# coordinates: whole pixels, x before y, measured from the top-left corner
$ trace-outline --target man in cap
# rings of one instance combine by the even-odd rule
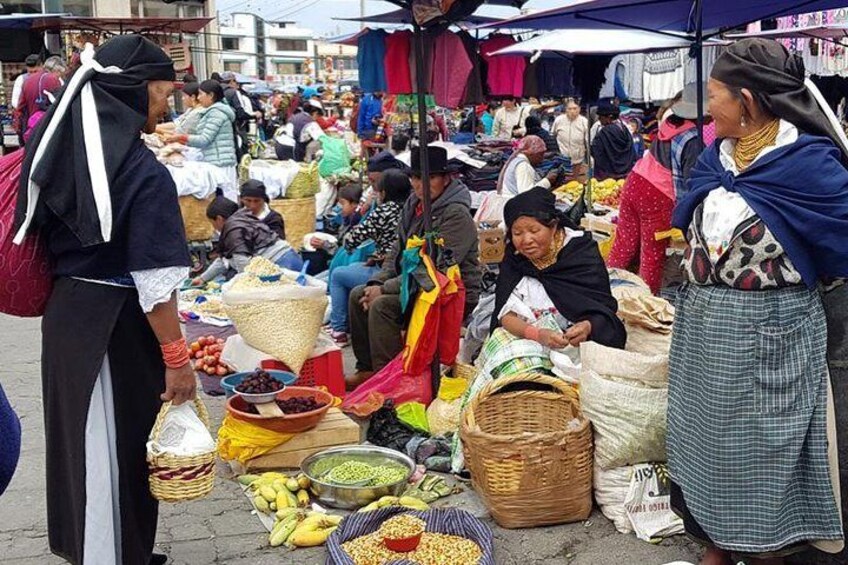
[[[238,136],[241,140],[239,158],[247,149],[247,135],[249,127],[249,122],[252,120],[260,121],[262,117],[262,113],[249,96],[243,90],[238,78],[234,72],[225,72],[221,74],[221,80],[224,91],[224,97],[227,102],[234,110],[236,114],[236,119],[235,123]]]
[[[633,167],[635,160],[632,135],[628,127],[619,117],[620,113],[618,105],[613,101],[607,100],[601,102],[597,110],[598,117],[601,128],[593,139],[591,148],[595,169],[595,177],[601,180],[609,178],[618,179],[625,178]]]
[[[424,236],[423,187],[419,152],[415,149],[412,153],[412,183],[414,191],[404,206],[398,228],[398,237],[392,249],[384,260],[382,269],[366,285],[357,287],[350,293],[349,310],[352,345],[357,361],[356,365],[357,373],[349,379],[348,387],[356,387],[387,365],[402,349],[403,314],[400,301],[401,277],[400,260],[407,241],[411,236]],[[429,186],[431,199],[431,227],[445,242],[436,267],[443,272],[448,267],[443,262],[449,255],[459,267],[466,290],[465,316],[469,314],[478,303],[481,281],[481,272],[478,259],[478,245],[477,230],[470,211],[471,203],[470,193],[462,182],[452,177],[448,165],[447,151],[440,147],[427,147],[430,166]]]

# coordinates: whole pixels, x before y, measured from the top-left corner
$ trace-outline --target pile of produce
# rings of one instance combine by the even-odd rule
[[[283,389],[285,384],[271,377],[269,373],[261,369],[257,369],[252,373],[244,378],[235,388],[236,392],[247,394],[264,394],[279,391]]]
[[[232,373],[231,369],[223,362],[220,359],[223,349],[225,341],[219,338],[217,339],[213,336],[202,337],[189,345],[189,350],[190,354],[195,360],[195,370],[199,372],[204,372],[208,375],[213,375],[222,377]]]
[[[380,534],[386,539],[395,540],[401,540],[411,538],[423,534],[426,528],[426,523],[421,519],[409,514],[401,514],[385,521],[379,529]]]
[[[399,539],[391,536],[402,536],[408,533],[420,531],[418,522],[424,522],[416,518],[417,522],[399,520],[406,514],[402,514],[388,520],[374,533],[362,536],[342,544],[341,547],[356,565],[381,565],[398,560],[416,563],[420,565],[440,565],[448,563],[452,565],[477,565],[483,554],[477,543],[462,537],[437,533],[424,532],[416,549],[405,553],[396,552],[387,548],[385,544],[386,538]]]
[[[600,181],[594,178],[591,181],[591,192],[594,203],[608,206],[614,208],[618,208],[620,203],[620,194],[625,182],[624,178],[620,180],[608,179]],[[567,197],[572,203],[580,197],[584,190],[584,184],[577,181],[571,181],[554,190],[556,194]]]
[[[275,522],[269,536],[269,543],[275,547],[285,544],[290,547],[309,547],[323,544],[340,523],[343,517],[306,510],[310,502],[308,491],[310,480],[304,475],[291,476],[278,472],[267,472],[260,475],[243,475],[238,478],[238,482],[249,489],[253,494],[253,504],[257,511],[266,514],[274,514]]]
[[[275,402],[284,414],[300,414],[317,410],[324,407],[326,403],[316,401],[312,395],[308,397],[295,397],[283,400],[276,400]],[[259,414],[258,410],[254,405],[250,404],[246,407],[246,411],[255,414]]]
[[[256,276],[268,276],[281,275],[283,271],[279,266],[264,257],[256,256],[247,265],[244,270],[245,273]]]
[[[340,486],[346,486],[356,482],[358,486],[365,486],[376,487],[394,484],[407,479],[409,471],[405,466],[390,462],[380,465],[375,465],[347,458],[328,457],[316,463],[311,470],[311,474],[323,482]]]

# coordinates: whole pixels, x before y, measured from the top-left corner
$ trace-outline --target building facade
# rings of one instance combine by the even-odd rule
[[[241,13],[233,13],[220,27],[220,70],[230,71],[272,82],[292,83],[301,84],[308,78],[314,79],[314,68],[315,46],[311,30],[297,27],[293,22],[282,21],[278,22],[267,21],[253,14]]]

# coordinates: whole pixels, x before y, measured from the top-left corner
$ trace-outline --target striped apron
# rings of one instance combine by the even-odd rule
[[[723,286],[699,286],[688,284],[680,288],[670,359],[668,426],[669,466],[673,481],[681,488],[687,511],[718,548],[737,552],[766,553],[809,540],[838,540],[843,536],[829,471],[827,429],[827,328],[819,293],[800,286],[762,291],[743,291]]]

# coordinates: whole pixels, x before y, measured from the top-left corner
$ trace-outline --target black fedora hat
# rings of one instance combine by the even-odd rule
[[[448,159],[448,154],[446,149],[442,147],[432,146],[427,146],[427,152],[429,163],[429,170],[430,174],[444,174],[449,172]],[[421,168],[420,149],[416,146],[411,153],[411,167],[413,175],[421,174],[422,166]]]

